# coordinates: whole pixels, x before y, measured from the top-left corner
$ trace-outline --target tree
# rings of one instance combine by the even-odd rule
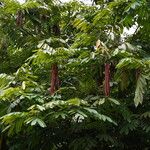
[[[149,2],[145,0],[140,1],[136,0],[132,1],[94,1],[98,5],[89,6],[74,1],[67,3],[60,3],[57,1],[28,1],[24,4],[20,4],[15,1],[2,0],[0,7],[0,22],[1,44],[0,48],[1,58],[0,91],[0,107],[1,147],[6,144],[9,150],[29,149],[32,150],[38,149],[45,150],[63,150],[71,149],[75,150],[122,149],[148,149],[150,145],[149,141],[150,135],[150,130],[149,119],[150,115],[149,108],[149,98],[150,94],[149,85],[150,74],[149,43],[149,36],[148,32],[150,28],[147,24],[149,21]],[[136,23],[138,28],[134,34],[122,40],[123,29],[132,27]]]

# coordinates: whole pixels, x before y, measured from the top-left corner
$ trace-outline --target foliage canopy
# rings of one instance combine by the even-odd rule
[[[150,14],[150,2],[147,0],[94,0],[95,4],[91,6],[75,1],[66,3],[62,3],[56,0],[34,0],[36,1],[27,0],[23,5],[14,0],[1,0],[0,5],[0,83],[0,150],[38,150],[68,150],[131,149],[137,149],[148,150],[150,146],[150,63]],[[136,25],[136,31],[131,35],[122,36],[125,28],[129,29]]]

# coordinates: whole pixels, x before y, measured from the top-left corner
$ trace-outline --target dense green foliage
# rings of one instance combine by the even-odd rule
[[[38,0],[34,1],[28,0],[23,5],[13,0],[1,0],[0,5],[0,91],[0,150],[85,150],[130,149],[148,150],[150,146],[150,51],[150,2],[147,0],[111,0],[106,1],[100,0],[95,0],[95,4],[90,6],[74,1],[65,4],[55,0]],[[59,88],[50,94],[50,90],[53,80],[52,68],[54,64],[58,66]],[[128,29],[136,27],[135,32],[131,35],[122,36],[126,27]]]

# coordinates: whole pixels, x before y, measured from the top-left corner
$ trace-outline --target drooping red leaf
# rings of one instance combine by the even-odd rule
[[[57,89],[58,91],[59,86],[59,82],[58,73],[58,68],[57,64],[53,64],[52,66],[51,73],[51,81],[50,94],[53,95],[54,94]]]
[[[107,63],[105,65],[105,82],[104,86],[105,96],[109,96],[110,94],[110,65],[111,64]]]

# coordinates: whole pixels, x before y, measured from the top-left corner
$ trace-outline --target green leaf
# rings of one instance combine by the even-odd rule
[[[118,100],[111,98],[109,98],[107,99],[117,105],[120,105],[120,102]]]
[[[150,118],[150,111],[148,111],[144,113],[140,116],[143,118]]]
[[[107,121],[112,123],[116,125],[118,125],[109,117],[104,115],[97,112],[97,110],[89,108],[83,108],[91,114],[89,115],[91,115],[96,118],[100,120]]]
[[[146,84],[146,79],[145,78],[141,73],[138,78],[135,92],[134,102],[136,107],[140,104],[142,104],[143,100],[144,89],[145,89],[147,82]]]
[[[75,105],[80,106],[80,99],[78,98],[73,98],[75,99],[70,99],[66,101],[69,105]]]
[[[33,126],[37,124],[40,124],[38,125],[42,127],[42,128],[46,127],[46,125],[43,120],[42,120],[38,118],[34,118],[31,123],[31,126]]]
[[[39,125],[43,128],[47,127],[46,126],[45,122],[42,120],[38,118],[37,120],[36,120]]]
[[[24,80],[22,83],[22,89],[25,90],[26,86],[26,82]]]
[[[36,119],[33,119],[31,123],[31,127],[32,126],[36,125],[37,121],[37,117]]]
[[[10,76],[6,74],[0,74],[0,95],[2,91],[3,90],[8,87],[11,82],[13,81],[14,77]]]
[[[123,60],[122,58],[118,64],[117,64],[116,68],[120,69],[124,68],[133,69],[137,69],[143,67],[144,67],[144,65],[142,61],[143,60],[132,58],[123,58]]]

